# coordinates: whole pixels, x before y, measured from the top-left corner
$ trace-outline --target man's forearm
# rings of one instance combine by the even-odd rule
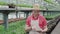
[[[42,32],[46,32],[48,29],[46,25],[43,31],[42,29]]]

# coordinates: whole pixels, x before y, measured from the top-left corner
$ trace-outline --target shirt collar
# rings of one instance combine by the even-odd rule
[[[39,17],[39,13],[36,19],[33,15],[32,13],[32,16],[33,20],[37,20]]]

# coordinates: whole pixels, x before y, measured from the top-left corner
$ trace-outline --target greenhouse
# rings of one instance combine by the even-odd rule
[[[60,0],[0,0],[0,34],[30,34],[25,31],[26,20],[28,17],[29,16],[33,15],[32,14],[33,5],[35,4],[39,4],[40,8],[39,6],[39,14],[45,17],[47,22],[48,27],[47,25],[48,30],[44,33],[49,34],[59,34],[60,30],[59,27],[60,29],[59,25],[60,27],[59,23],[60,25]],[[57,31],[57,32],[56,33],[56,31]]]

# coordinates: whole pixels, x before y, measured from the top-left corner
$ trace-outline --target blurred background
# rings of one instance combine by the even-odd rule
[[[32,8],[32,5],[36,3],[40,5],[40,10],[58,10],[59,11],[60,9],[60,0],[0,0],[0,8],[5,8],[3,7],[8,8],[8,4],[13,4],[17,6],[17,7],[21,9],[26,9],[24,8],[28,9]],[[15,13],[11,13],[10,15],[9,13],[9,19],[14,18],[16,18]],[[56,16],[56,13],[59,14],[59,12],[53,12],[52,13],[51,17],[52,16],[53,17]],[[20,18],[21,17],[22,17],[26,18],[23,16],[22,15],[24,15],[22,11],[22,14],[20,14]],[[0,17],[1,21],[2,20],[2,16],[3,17],[1,13],[0,14],[1,19]],[[50,11],[48,14],[49,16]],[[19,14],[21,12],[17,13]],[[46,16],[46,13],[45,14]],[[12,14],[12,15],[11,16],[11,14]],[[55,16],[53,16],[53,15],[54,15]],[[18,17],[19,17],[19,16],[18,16]]]

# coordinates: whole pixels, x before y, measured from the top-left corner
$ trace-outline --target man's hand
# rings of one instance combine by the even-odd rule
[[[36,27],[32,27],[32,30],[36,31]]]
[[[46,26],[44,30],[42,29],[41,29],[38,31],[36,32],[46,32],[48,29]]]
[[[25,28],[26,33],[27,31],[28,33],[31,29],[32,31],[32,28],[27,26]]]
[[[42,32],[46,32],[48,29],[49,28],[44,28],[46,29],[42,30]]]

